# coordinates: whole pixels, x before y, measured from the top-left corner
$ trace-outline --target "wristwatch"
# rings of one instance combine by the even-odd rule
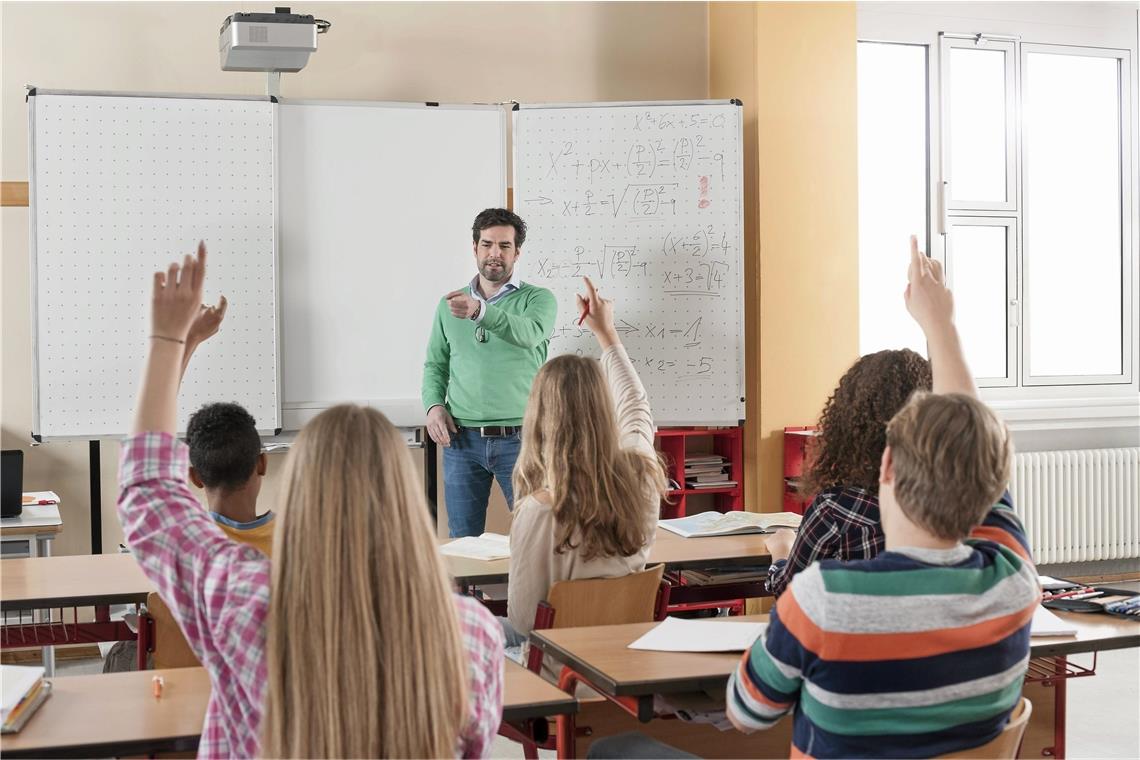
[[[473,321],[477,320],[481,313],[482,307],[482,301],[477,301],[477,305],[475,313],[468,319]]]

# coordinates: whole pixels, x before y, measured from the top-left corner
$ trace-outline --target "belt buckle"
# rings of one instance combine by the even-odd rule
[[[480,428],[481,437],[486,438],[502,437],[502,426],[484,426]]]

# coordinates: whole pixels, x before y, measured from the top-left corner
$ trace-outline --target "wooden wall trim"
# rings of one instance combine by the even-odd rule
[[[29,182],[13,182],[5,181],[0,183],[0,206],[18,206],[27,207],[29,204]]]

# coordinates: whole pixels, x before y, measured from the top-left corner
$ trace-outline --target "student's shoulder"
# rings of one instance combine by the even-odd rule
[[[467,649],[493,649],[502,647],[502,628],[496,619],[485,606],[468,596],[454,594],[453,599],[455,604],[461,635]]]

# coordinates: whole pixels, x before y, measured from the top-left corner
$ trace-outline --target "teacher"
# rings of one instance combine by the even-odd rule
[[[423,374],[422,399],[427,415],[426,429],[433,440],[443,447],[444,487],[450,537],[478,535],[484,531],[491,480],[497,480],[510,510],[513,506],[512,473],[519,451],[522,419],[533,379],[547,356],[548,341],[558,312],[555,297],[549,290],[520,281],[514,269],[526,237],[526,223],[510,210],[494,208],[481,211],[472,227],[473,251],[478,273],[466,287],[447,293],[436,308]]]

